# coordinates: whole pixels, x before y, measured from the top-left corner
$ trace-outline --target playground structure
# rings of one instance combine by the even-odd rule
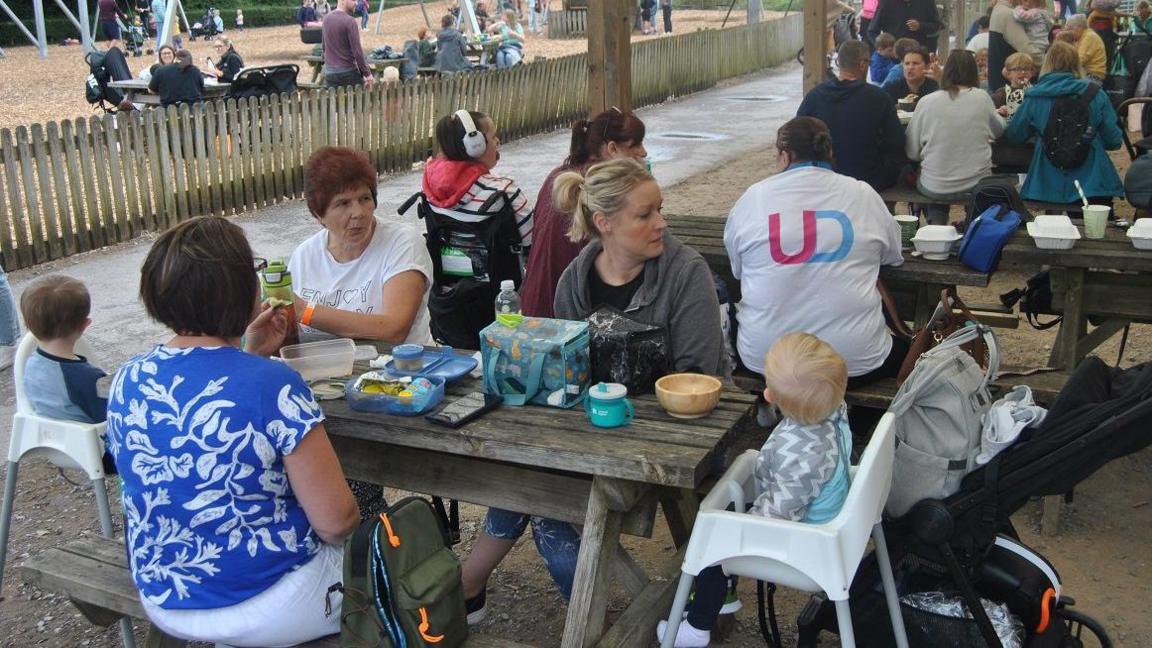
[[[53,0],[63,14],[79,33],[83,54],[95,50],[96,32],[98,28],[97,11],[95,3],[91,4],[91,13],[89,13],[88,0],[76,0],[76,11],[74,14],[64,0]],[[0,9],[9,17],[30,43],[37,47],[40,58],[48,58],[48,45],[44,17],[44,0],[33,0],[33,23],[35,34],[29,30],[21,19],[4,0],[0,0]],[[158,35],[157,42],[164,42],[169,40],[173,23],[178,13],[188,31],[190,25],[180,0],[170,0],[167,4],[163,23],[157,25]],[[127,27],[117,18],[122,31],[127,31]],[[4,50],[0,47],[0,58],[4,58]]]

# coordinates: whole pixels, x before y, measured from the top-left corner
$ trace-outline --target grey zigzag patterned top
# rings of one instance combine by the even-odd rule
[[[816,424],[803,425],[787,417],[780,422],[761,449],[755,470],[759,492],[752,509],[759,514],[774,518],[817,523],[827,521],[837,514],[848,492],[848,469],[852,446],[851,432],[848,426],[846,405],[842,403],[831,416]]]

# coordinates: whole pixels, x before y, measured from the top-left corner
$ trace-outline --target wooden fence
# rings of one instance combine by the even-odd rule
[[[0,258],[8,271],[118,243],[201,214],[228,215],[303,196],[303,165],[313,150],[324,145],[352,146],[366,152],[380,173],[406,170],[431,155],[433,126],[438,117],[458,108],[482,110],[494,118],[505,141],[566,126],[587,111],[587,56],[582,54],[524,64],[510,70],[458,76],[385,87],[314,91],[257,100],[227,101],[99,116],[0,130]],[[790,60],[802,41],[801,15],[786,19],[720,31],[706,30],[633,44],[632,72],[634,103],[639,107],[707,88],[719,81]]]
[[[548,18],[548,39],[559,39],[584,37],[587,29],[587,9],[566,9],[551,11]]]

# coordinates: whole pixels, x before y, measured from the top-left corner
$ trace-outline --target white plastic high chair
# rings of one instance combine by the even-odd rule
[[[841,645],[850,648],[856,646],[848,601],[851,581],[866,550],[869,537],[873,538],[897,647],[907,648],[908,644],[880,519],[891,485],[894,450],[893,414],[885,414],[876,428],[858,466],[853,468],[849,492],[839,515],[822,525],[796,522],[744,513],[756,497],[755,465],[758,452],[753,449],[739,456],[701,504],[686,552],[682,573],[661,646],[673,648],[695,575],[711,565],[721,565],[725,573],[766,581],[808,592],[824,591],[836,606]]]
[[[111,538],[113,531],[110,507],[106,490],[102,456],[104,452],[103,436],[105,423],[91,424],[48,418],[36,414],[28,400],[24,387],[24,375],[26,362],[39,344],[31,333],[25,333],[17,349],[13,367],[16,406],[8,452],[7,472],[0,515],[0,587],[2,587],[7,547],[19,462],[28,458],[43,458],[62,469],[82,469],[90,480],[95,497],[102,536]],[[126,648],[134,646],[130,619],[124,618],[121,622],[122,639]],[[91,348],[82,338],[77,345],[77,353],[91,358]]]

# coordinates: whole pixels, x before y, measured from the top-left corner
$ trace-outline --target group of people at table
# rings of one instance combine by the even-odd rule
[[[218,58],[206,57],[203,69],[194,64],[192,52],[178,44],[163,44],[157,50],[157,61],[147,69],[139,75],[147,80],[149,91],[159,95],[162,107],[184,103],[194,104],[204,101],[205,80],[214,83],[231,83],[245,66],[229,37],[219,36],[212,41],[212,47]]]
[[[568,157],[549,174],[534,202],[513,179],[496,171],[502,150],[496,122],[480,111],[458,112],[440,118],[434,130],[438,153],[425,167],[422,186],[431,208],[453,219],[475,222],[512,212],[527,261],[521,292],[524,315],[582,320],[605,304],[668,333],[667,370],[700,372],[730,379],[735,372],[764,376],[765,398],[783,414],[758,467],[759,513],[809,521],[829,519],[843,502],[852,438],[867,436],[879,413],[843,405],[844,390],[896,375],[909,346],[887,330],[877,283],[881,266],[902,264],[900,229],[880,196],[888,157],[920,160],[920,191],[943,198],[961,192],[991,170],[989,142],[1002,134],[1019,141],[1040,132],[1055,96],[1084,91],[1076,51],[1062,42],[1049,49],[1038,81],[1025,94],[1010,122],[976,83],[976,62],[970,52],[952,52],[942,66],[941,90],[922,99],[905,136],[890,96],[866,82],[868,45],[851,40],[840,47],[841,78],[814,89],[777,133],[775,173],[748,188],[729,213],[723,237],[742,295],[733,350],[726,338],[713,274],[701,255],[669,234],[659,186],[645,166],[645,124],[634,114],[613,109],[574,124]],[[409,225],[377,219],[377,174],[365,155],[349,148],[323,147],[312,154],[305,167],[305,208],[319,229],[296,248],[288,262],[298,299],[289,307],[261,304],[252,251],[241,228],[220,217],[202,217],[176,225],[157,238],[141,268],[140,295],[149,315],[172,330],[171,338],[133,358],[116,372],[107,406],[107,445],[121,476],[129,565],[149,619],[171,636],[237,645],[284,646],[339,632],[340,614],[325,614],[326,590],[341,578],[341,542],[370,511],[358,505],[324,429],[324,415],[307,383],[285,365],[271,361],[295,319],[304,339],[330,336],[432,345],[428,304],[434,267],[420,233]],[[462,568],[463,586],[471,619],[483,616],[487,579],[528,526],[562,597],[571,594],[581,534],[569,524],[491,508]],[[1110,200],[1119,185],[1104,149],[1120,146],[1114,118],[1102,93],[1091,104],[1098,132],[1085,168],[1068,172],[1047,168],[1039,143],[1024,196],[1072,203],[1065,187],[1078,178],[1092,197]],[[721,572],[703,572],[676,645],[705,647],[729,586]],[[806,451],[785,462],[773,445],[789,434],[804,441]],[[78,329],[68,333],[78,338],[88,321],[86,300]],[[929,211],[930,220],[947,219],[947,209]]]
[[[341,595],[326,590],[341,578],[342,542],[381,500],[355,496],[324,429],[324,414],[308,384],[288,366],[269,360],[283,343],[290,322],[297,321],[303,340],[332,336],[432,345],[428,300],[434,268],[422,236],[412,225],[377,219],[377,173],[365,155],[347,147],[323,147],[312,154],[305,167],[305,208],[319,229],[295,249],[288,262],[297,299],[291,307],[261,303],[255,258],[242,229],[222,217],[199,217],[174,226],[157,237],[141,267],[139,295],[149,315],[172,331],[169,338],[129,360],[114,373],[106,404],[69,414],[95,423],[106,413],[108,453],[120,475],[129,565],[148,618],[170,636],[242,646],[286,646],[339,632],[340,614],[325,614],[325,598],[338,611]],[[843,407],[844,389],[895,374],[908,347],[886,329],[876,284],[881,264],[901,264],[900,229],[870,185],[834,171],[834,140],[821,120],[797,116],[778,130],[776,173],[749,188],[730,214],[724,239],[744,290],[735,351],[726,339],[713,275],[702,256],[669,234],[659,186],[645,166],[645,124],[634,114],[613,109],[574,124],[569,156],[550,173],[534,202],[512,179],[497,172],[501,146],[496,123],[484,113],[459,111],[438,120],[435,137],[439,152],[425,167],[422,188],[432,208],[451,218],[474,222],[513,212],[528,265],[521,290],[524,315],[580,320],[606,304],[667,332],[667,371],[707,373],[729,380],[735,371],[765,375],[765,397],[784,414],[774,438],[795,434],[809,441],[812,457],[785,462],[766,445],[761,512],[812,521],[834,515],[843,499],[852,431],[864,435],[877,417]],[[581,534],[569,524],[491,508],[461,570],[471,620],[483,617],[488,577],[528,527],[562,597],[572,593]],[[89,322],[90,298],[81,281],[50,274],[29,287],[20,300],[27,324],[41,345],[36,356],[78,381],[102,375],[74,350]],[[681,646],[704,645],[729,587],[722,573],[702,576]],[[787,495],[794,480],[831,486],[798,499]],[[63,400],[79,392],[70,381]]]
[[[1016,52],[1004,64],[1005,85],[982,90],[975,53],[962,49],[950,51],[942,66],[931,66],[939,82],[927,77],[930,57],[913,42],[904,43],[902,55],[903,82],[882,87],[868,83],[871,52],[866,42],[846,41],[838,50],[839,74],[807,93],[797,114],[820,118],[831,129],[836,170],[867,183],[880,192],[903,182],[912,182],[928,202],[918,206],[929,224],[947,224],[950,204],[962,202],[980,180],[993,174],[992,145],[998,140],[1019,145],[1034,139],[1036,143],[1020,193],[1027,200],[1067,204],[1072,212],[1081,201],[1077,180],[1091,203],[1109,205],[1125,192],[1119,174],[1107,152],[1122,147],[1122,133],[1106,92],[1088,93],[1089,85],[1096,82],[1086,79],[1075,47],[1058,39],[1049,48],[1038,71],[1030,55]],[[1045,153],[1042,136],[1055,103],[1063,97],[1089,97],[1091,147],[1082,164],[1074,168],[1057,168]],[[906,127],[901,124],[896,107],[908,105],[915,110]]]

